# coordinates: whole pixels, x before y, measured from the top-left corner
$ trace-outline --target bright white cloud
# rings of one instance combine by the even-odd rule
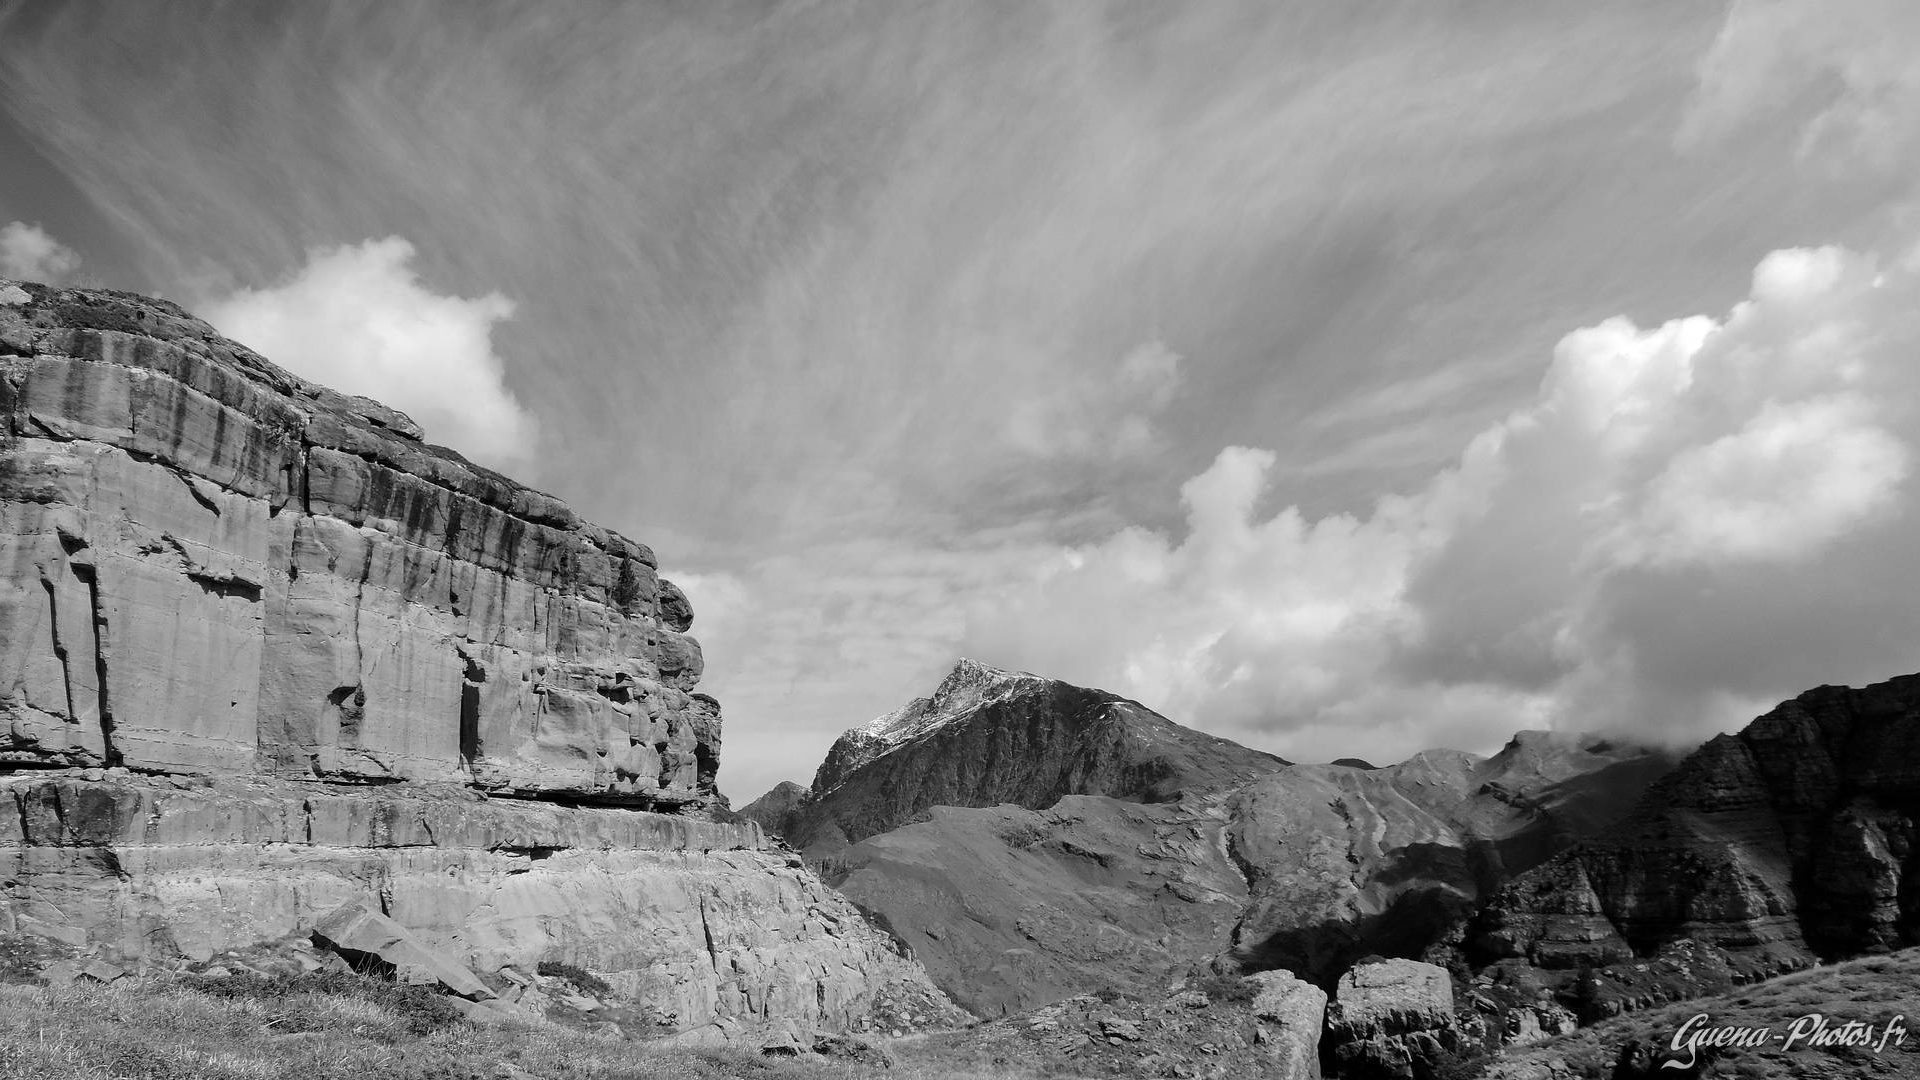
[[[392,237],[309,252],[307,264],[289,280],[268,289],[247,289],[201,307],[207,319],[225,333],[297,373],[345,392],[371,397],[411,415],[432,438],[494,465],[527,460],[531,455],[536,424],[505,384],[503,359],[494,352],[491,336],[494,324],[513,315],[514,304],[496,292],[472,299],[437,294],[424,286],[409,263],[416,251],[405,239]]]
[[[1751,296],[1720,321],[1697,316],[1644,330],[1619,317],[1565,336],[1533,402],[1481,433],[1453,465],[1411,495],[1381,499],[1367,515],[1306,518],[1296,507],[1262,508],[1276,456],[1233,446],[1181,489],[1188,520],[1184,538],[1133,528],[1091,546],[1053,552],[1031,581],[970,612],[967,648],[985,657],[1115,689],[1217,731],[1280,734],[1279,750],[1305,756],[1405,754],[1412,728],[1485,744],[1518,726],[1551,722],[1688,735],[1745,718],[1738,711],[1820,682],[1879,678],[1913,666],[1920,591],[1898,552],[1920,550],[1911,465],[1920,399],[1920,274],[1909,264],[1883,270],[1869,257],[1833,248],[1774,252],[1756,269]]]
[[[14,221],[0,227],[0,277],[51,284],[65,284],[78,269],[81,260],[77,253],[57,240],[37,224]]]

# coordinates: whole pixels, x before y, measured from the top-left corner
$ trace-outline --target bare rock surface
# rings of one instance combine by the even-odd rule
[[[126,767],[158,771],[265,772],[330,779],[456,781],[496,790],[671,806],[710,798],[720,735],[717,705],[692,693],[703,667],[684,596],[659,576],[651,549],[582,520],[563,503],[422,441],[418,427],[397,411],[299,380],[168,303],[105,290],[55,289],[23,283],[0,309],[0,763]]]
[[[1250,898],[1234,935],[1233,954],[1246,967],[1291,969],[1324,985],[1364,955],[1418,956],[1450,935],[1502,884],[1630,811],[1636,798],[1674,765],[1671,756],[1647,748],[1574,734],[1522,731],[1492,758],[1448,750],[1425,751],[1391,767],[1296,765],[1245,786],[1232,799],[1228,837],[1234,857],[1246,872]]]
[[[1468,954],[1480,962],[1557,974],[1566,991],[1600,1013],[1645,1007],[1830,960],[1920,943],[1920,785],[1920,676],[1905,676],[1861,689],[1820,687],[1781,705],[1736,734],[1715,737],[1649,791],[1623,826],[1579,845],[1502,890],[1476,922]]]
[[[704,668],[689,604],[644,545],[583,520],[563,503],[430,444],[404,414],[297,379],[172,304],[119,292],[0,282],[0,932],[58,943],[74,973],[220,963],[271,942],[319,939],[488,1002],[487,1015],[528,1008],[626,1015],[645,1036],[722,1025],[843,1031],[882,1020],[914,1031],[964,1018],[884,934],[753,824],[712,821],[722,718],[716,701],[694,691]],[[606,992],[539,988],[538,968],[558,963],[591,975]]]
[[[319,920],[313,928],[313,938],[344,955],[366,964],[375,962],[393,969],[399,981],[407,983],[437,983],[455,995],[477,1001],[497,996],[476,974],[446,956],[420,944],[407,929],[385,915],[374,898],[365,895],[346,904]]]
[[[922,1050],[1005,1067],[1005,1071],[1064,1077],[1231,1078],[1259,1076],[1283,1080],[1317,1080],[1322,1074],[1319,1053],[1326,993],[1278,971],[1243,979],[1230,976],[1153,988],[1070,997],[1018,1016],[997,1019],[963,1031],[927,1035]]]
[[[960,1018],[930,982],[849,904],[752,825],[722,824],[681,815],[488,798],[456,786],[345,787],[260,778],[194,781],[127,775],[96,780],[48,773],[14,773],[0,781],[0,932],[28,931],[51,924],[78,930],[80,947],[115,962],[206,962],[224,953],[315,931],[360,952],[392,922],[423,950],[484,976],[505,970],[533,973],[546,960],[575,965],[604,979],[620,999],[645,1005],[645,1035],[676,1031],[730,1018],[755,1022],[779,1018],[831,1031],[866,1025],[876,1004],[913,999],[931,1027]]]
[[[1404,959],[1387,959],[1357,965],[1341,977],[1327,1013],[1325,1056],[1337,1075],[1362,1080],[1425,1080],[1463,1043],[1455,1014],[1451,977],[1443,967]]]

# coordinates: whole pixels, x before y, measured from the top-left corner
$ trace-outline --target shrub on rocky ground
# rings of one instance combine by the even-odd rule
[[[613,994],[613,987],[603,979],[577,966],[560,961],[544,960],[538,963],[536,971],[541,977],[561,979],[572,985],[578,992],[597,997]]]

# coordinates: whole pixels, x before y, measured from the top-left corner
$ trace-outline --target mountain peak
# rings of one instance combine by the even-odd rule
[[[941,682],[930,698],[915,698],[907,705],[877,718],[858,730],[861,735],[884,744],[889,749],[925,734],[960,716],[968,714],[987,704],[1006,699],[1020,692],[1043,687],[1050,681],[1030,673],[1009,671],[989,666],[968,658],[961,658]]]

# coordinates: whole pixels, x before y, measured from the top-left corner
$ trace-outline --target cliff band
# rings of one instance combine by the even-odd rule
[[[703,669],[689,605],[644,545],[582,520],[564,504],[429,444],[404,414],[297,379],[171,304],[128,294],[0,281],[0,930],[44,930],[121,961],[196,958],[296,931],[356,895],[373,894],[384,912],[484,971],[555,957],[593,970],[656,1004],[665,1029],[744,1015],[842,1026],[877,992],[925,989],[924,975],[752,824],[708,821],[720,744],[719,705],[694,691]]]

